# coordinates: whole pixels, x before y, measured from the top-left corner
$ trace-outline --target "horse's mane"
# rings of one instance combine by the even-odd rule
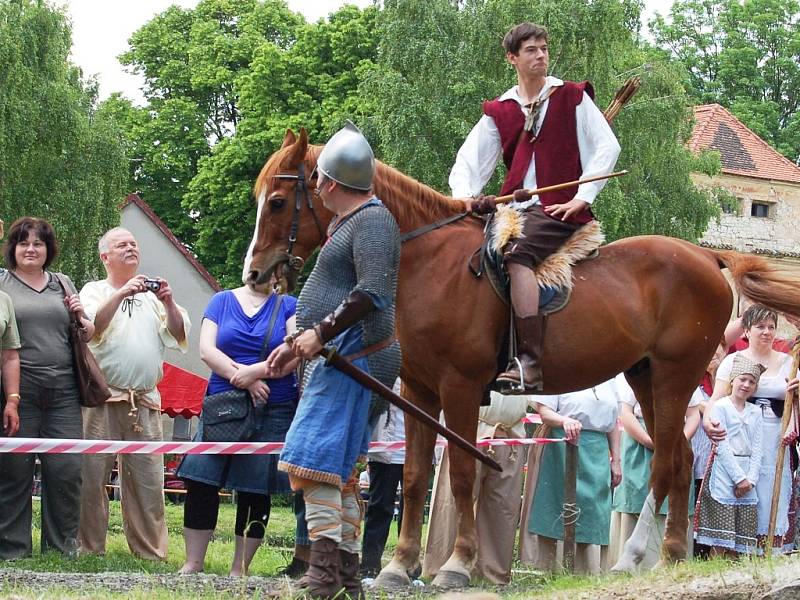
[[[444,195],[380,161],[376,161],[376,173],[374,183],[375,192],[393,214],[401,227],[405,230],[463,212],[464,208],[463,202]],[[254,196],[258,200],[269,185],[271,178],[278,173],[294,172],[292,146],[288,146],[275,152],[261,169],[254,186]],[[307,177],[316,165],[317,159],[324,146],[318,145],[308,145],[305,160]]]
[[[463,212],[465,203],[447,196],[387,165],[378,160],[374,185],[376,194],[388,207],[399,223],[406,224],[424,222],[426,223]]]

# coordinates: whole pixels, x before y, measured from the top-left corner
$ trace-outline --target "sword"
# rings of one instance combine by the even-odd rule
[[[377,394],[441,435],[450,442],[454,444],[481,462],[498,472],[502,472],[502,466],[465,439],[445,426],[418,407],[394,392],[378,380],[354,365],[344,357],[339,354],[334,347],[326,346],[320,352],[326,363],[354,380],[367,389]],[[285,341],[290,344],[297,335],[296,331],[294,335],[286,336]]]

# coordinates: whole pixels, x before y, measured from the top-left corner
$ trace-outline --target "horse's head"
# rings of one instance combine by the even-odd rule
[[[299,135],[288,129],[282,145],[267,161],[256,180],[254,194],[258,203],[257,216],[254,234],[246,256],[242,277],[244,284],[264,284],[274,273],[289,291],[293,288],[305,260],[321,242],[332,215],[315,195],[316,179],[314,169],[321,147],[309,146],[306,130],[301,128]]]

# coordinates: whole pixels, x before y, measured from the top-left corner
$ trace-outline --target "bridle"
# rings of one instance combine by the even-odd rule
[[[320,234],[320,240],[325,240],[325,234],[322,226],[313,204],[311,192],[305,178],[305,166],[302,161],[299,165],[297,174],[277,174],[272,176],[273,179],[284,180],[292,180],[296,181],[295,192],[295,202],[288,242],[286,252],[289,257],[288,262],[288,266],[292,269],[298,272],[301,270],[305,261],[302,257],[292,255],[293,247],[297,239],[300,221],[300,214],[302,207],[304,198]]]

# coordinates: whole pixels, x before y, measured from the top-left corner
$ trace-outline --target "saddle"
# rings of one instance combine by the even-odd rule
[[[574,284],[572,267],[579,262],[595,258],[599,252],[599,247],[605,240],[601,225],[595,220],[579,228],[561,247],[534,270],[540,286],[539,312],[544,315],[552,314],[562,309],[568,304]],[[489,217],[484,228],[484,241],[481,247],[474,253],[469,262],[470,271],[479,279],[485,274],[491,283],[494,290],[503,302],[510,306],[510,292],[509,277],[503,266],[503,249],[511,239],[520,237],[522,230],[522,218],[519,212],[507,206],[500,205],[494,214]]]

